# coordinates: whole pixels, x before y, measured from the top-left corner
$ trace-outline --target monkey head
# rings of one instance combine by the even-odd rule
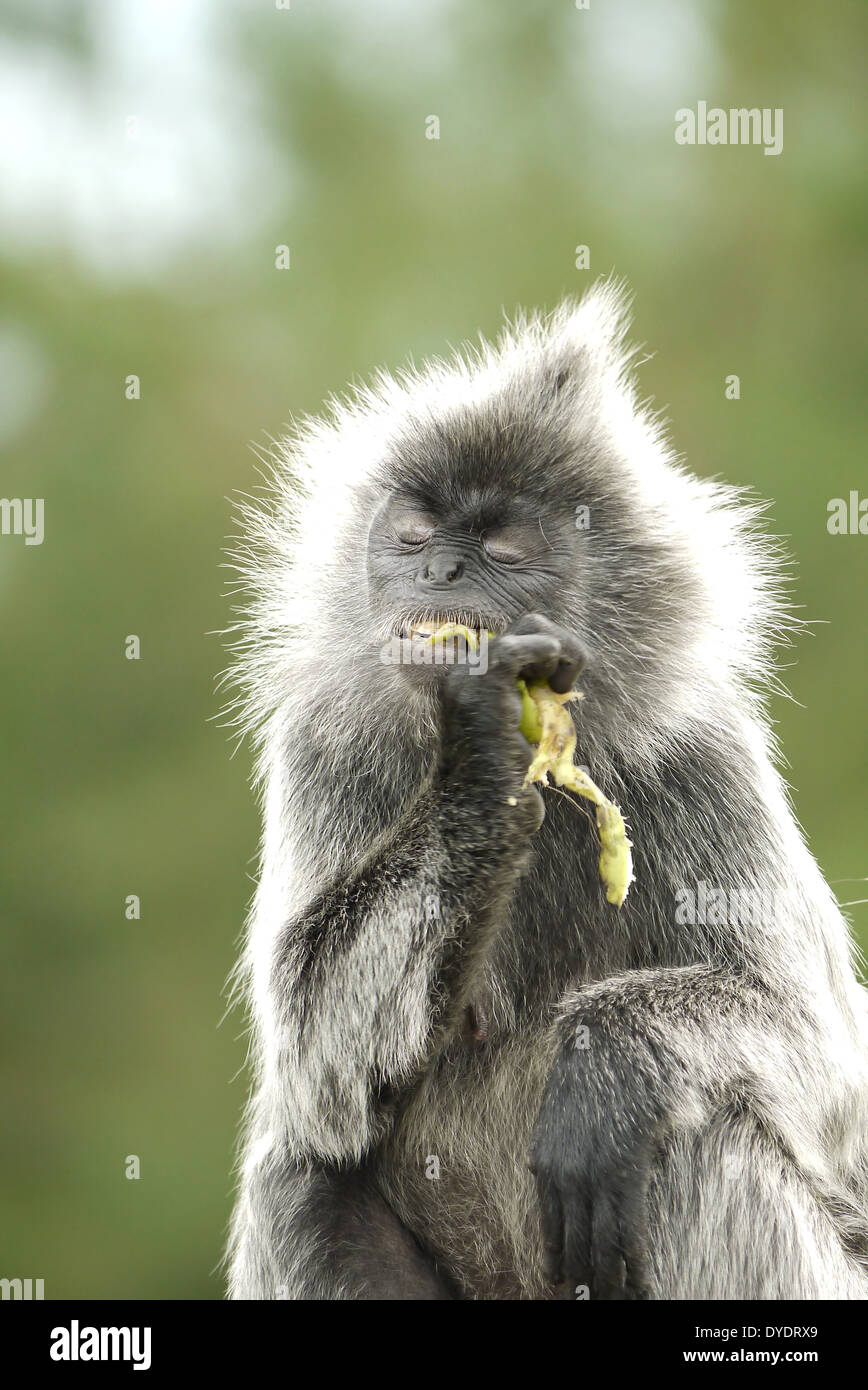
[[[240,626],[241,722],[254,726],[297,686],[300,671],[321,663],[327,645],[331,686],[360,680],[363,670],[386,687],[390,676],[361,661],[395,636],[424,635],[445,620],[500,632],[523,613],[539,612],[576,635],[588,656],[581,718],[626,757],[648,758],[723,690],[722,706],[732,707],[732,690],[749,702],[752,676],[764,670],[769,638],[780,626],[775,556],[755,530],[757,512],[738,491],[692,476],[672,453],[659,419],[638,401],[631,368],[634,353],[625,343],[628,304],[619,288],[604,283],[578,304],[568,301],[550,315],[519,319],[497,342],[396,376],[382,373],[348,399],[331,403],[331,415],[305,423],[275,456],[275,492],[268,505],[243,508],[246,543],[239,565],[254,595]]]

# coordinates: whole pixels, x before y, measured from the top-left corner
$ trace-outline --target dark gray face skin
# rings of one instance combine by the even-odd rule
[[[473,491],[460,503],[442,504],[408,494],[394,494],[379,509],[369,532],[367,569],[371,607],[376,620],[388,622],[394,635],[407,636],[410,624],[437,626],[438,622],[452,621],[500,632],[524,612],[550,611],[553,596],[575,566],[577,544],[575,527],[566,519],[542,510],[526,497],[505,498]]]

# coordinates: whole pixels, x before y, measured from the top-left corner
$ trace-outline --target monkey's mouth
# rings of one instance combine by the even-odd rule
[[[501,630],[504,624],[502,619],[492,619],[488,616],[466,610],[460,611],[453,611],[400,621],[393,629],[393,635],[403,640],[424,641],[430,639],[435,632],[447,625],[459,625],[467,628],[476,633]]]
[[[427,640],[445,623],[438,620],[431,619],[424,622],[413,622],[406,624],[399,624],[394,631],[396,635],[405,640]]]

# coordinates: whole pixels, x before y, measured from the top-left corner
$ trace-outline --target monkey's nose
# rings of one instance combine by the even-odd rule
[[[464,571],[464,562],[459,556],[448,554],[440,554],[430,558],[417,577],[422,582],[428,585],[435,585],[440,586],[452,583],[461,577]]]

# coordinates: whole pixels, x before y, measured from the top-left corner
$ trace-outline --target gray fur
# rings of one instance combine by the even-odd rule
[[[636,402],[623,293],[608,284],[550,316],[518,321],[492,346],[392,378],[386,374],[302,428],[276,452],[270,498],[245,508],[238,560],[245,600],[237,635],[238,726],[254,738],[265,826],[259,882],[236,984],[250,1008],[255,1075],[229,1259],[232,1298],[549,1298],[555,1291],[545,1273],[538,1194],[573,1183],[598,1188],[597,1155],[619,1154],[654,1129],[641,1175],[618,1186],[648,1278],[644,1296],[663,1298],[865,1298],[868,1294],[866,996],[856,977],[846,925],[797,827],[779,774],[765,710],[773,644],[792,627],[781,600],[780,555],[759,529],[759,508],[734,490],[694,479],[672,455],[659,422]],[[535,836],[492,787],[489,753],[464,747],[460,769],[443,772],[443,728],[436,690],[375,659],[390,629],[368,587],[367,530],[386,496],[422,475],[448,492],[470,482],[532,492],[541,517],[590,506],[591,529],[575,538],[576,563],[536,610],[580,638],[591,652],[576,713],[581,761],[624,810],[635,846],[636,881],[620,914],[604,902],[589,823],[569,800],[548,790],[544,824]],[[732,892],[760,889],[778,904],[771,920],[679,924],[675,896],[700,880]],[[487,1020],[481,1039],[461,1035],[468,1016]],[[588,1028],[588,1053],[575,1049],[578,1025]]]

